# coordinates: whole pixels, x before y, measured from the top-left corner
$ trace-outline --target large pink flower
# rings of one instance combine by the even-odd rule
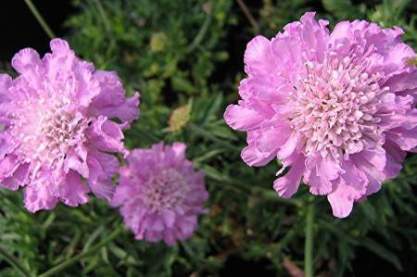
[[[335,217],[345,217],[350,214],[354,202],[379,190],[382,182],[398,174],[407,151],[413,150],[417,144],[417,112],[416,108],[417,70],[409,61],[416,57],[415,51],[401,41],[402,30],[398,28],[386,29],[365,21],[339,22],[330,34],[326,26],[329,22],[322,20],[316,21],[312,12],[305,14],[300,21],[288,24],[280,34],[270,40],[258,35],[248,44],[245,54],[245,71],[248,76],[240,83],[239,92],[242,99],[238,104],[228,106],[224,116],[228,125],[237,130],[246,131],[248,146],[242,150],[242,158],[249,166],[262,166],[277,157],[285,168],[289,167],[288,173],[274,182],[274,188],[281,197],[291,197],[297,190],[302,180],[314,195],[327,195]]]
[[[194,170],[191,162],[186,159],[185,154],[186,145],[179,143],[175,143],[171,146],[165,146],[161,144],[156,144],[150,149],[134,149],[127,158],[127,165],[120,170],[120,183],[116,189],[113,200],[114,206],[121,206],[120,210],[126,225],[135,233],[135,238],[140,240],[155,241],[164,240],[167,244],[172,245],[178,240],[183,240],[191,236],[197,227],[197,218],[204,210],[203,206],[208,196],[204,183],[204,174]]]
[[[70,48],[66,41],[59,39],[53,39],[50,44],[52,52],[41,58],[35,50],[29,48],[19,51],[12,60],[12,65],[19,74],[13,81],[8,75],[0,75],[0,119],[3,127],[0,136],[0,182],[3,187],[15,190],[21,187],[25,187],[25,207],[32,212],[44,209],[53,209],[59,200],[70,206],[76,206],[87,202],[89,191],[101,197],[110,199],[112,194],[112,176],[118,171],[118,159],[110,153],[126,153],[123,143],[122,129],[138,116],[138,94],[126,100],[121,82],[115,72],[97,71],[92,64],[79,59]]]

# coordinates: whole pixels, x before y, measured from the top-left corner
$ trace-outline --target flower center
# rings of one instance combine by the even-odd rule
[[[309,62],[306,63],[306,75],[295,82],[294,90],[290,96],[293,102],[293,110],[289,118],[292,128],[303,135],[305,142],[304,151],[306,155],[318,152],[324,157],[330,155],[335,158],[339,158],[344,155],[360,152],[366,145],[375,144],[378,139],[380,131],[376,123],[381,120],[376,113],[380,95],[388,91],[387,87],[381,88],[378,83],[381,77],[378,73],[370,75],[365,72],[366,66],[365,62],[359,62],[347,57],[342,60],[330,59],[321,64]]]
[[[188,187],[185,179],[180,173],[173,169],[162,170],[158,175],[152,176],[144,186],[143,200],[150,210],[154,212],[160,212],[166,209],[172,209],[181,205],[187,195]]]
[[[39,99],[27,99],[17,103],[17,112],[14,114],[11,127],[12,134],[20,138],[20,143],[18,151],[28,160],[47,164],[51,166],[59,160],[64,159],[70,148],[84,140],[84,131],[88,125],[88,120],[77,112],[72,112],[65,109],[67,103],[63,101]],[[18,112],[19,116],[16,116]]]

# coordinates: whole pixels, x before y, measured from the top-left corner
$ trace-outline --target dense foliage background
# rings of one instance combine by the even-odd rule
[[[97,68],[117,71],[123,80],[128,92],[141,91],[141,117],[125,135],[128,148],[147,147],[161,140],[168,142],[181,141],[188,143],[188,156],[197,166],[206,172],[206,181],[210,196],[207,206],[207,214],[201,217],[199,229],[193,238],[173,247],[134,240],[132,234],[127,231],[96,251],[79,259],[61,272],[60,276],[227,276],[240,273],[257,273],[263,276],[295,276],[303,264],[305,216],[307,206],[313,201],[316,208],[314,223],[314,261],[316,274],[322,276],[363,276],[370,274],[381,276],[415,276],[417,268],[417,203],[415,195],[417,175],[417,156],[409,156],[400,176],[385,185],[381,191],[355,207],[351,216],[343,220],[334,219],[325,197],[311,199],[304,188],[291,200],[279,199],[271,187],[279,165],[275,162],[261,169],[247,167],[240,159],[240,150],[246,142],[243,135],[231,131],[225,124],[222,117],[226,104],[237,101],[237,85],[243,74],[243,53],[247,42],[257,33],[273,37],[286,23],[298,19],[305,11],[316,10],[319,17],[329,19],[332,25],[339,20],[360,18],[374,21],[386,27],[397,25],[406,30],[405,38],[413,47],[417,47],[417,4],[407,0],[376,1],[324,0],[320,1],[288,0],[80,0],[73,2],[72,13],[66,17],[64,29],[57,25],[55,30],[68,30],[57,35],[67,38],[80,56],[95,63]],[[39,274],[89,249],[107,237],[121,222],[118,212],[101,200],[94,200],[80,208],[71,208],[61,205],[55,210],[31,214],[23,208],[21,192],[0,191],[0,246],[33,274]],[[20,276],[15,268],[10,266],[13,258],[0,256],[0,276]],[[43,14],[47,21],[49,14]]]

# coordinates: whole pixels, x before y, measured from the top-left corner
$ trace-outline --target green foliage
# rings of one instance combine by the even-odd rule
[[[198,167],[206,171],[206,180],[210,195],[206,215],[201,217],[199,229],[193,238],[174,247],[135,241],[128,231],[122,232],[114,241],[82,258],[66,268],[60,276],[218,276],[227,266],[226,260],[233,255],[249,261],[267,260],[272,270],[280,276],[287,272],[283,264],[284,258],[288,258],[301,268],[303,264],[304,234],[308,193],[304,187],[292,200],[279,199],[271,187],[279,164],[273,163],[261,169],[248,168],[240,159],[240,151],[245,141],[243,135],[231,131],[223,122],[222,115],[227,104],[236,101],[238,80],[243,76],[243,51],[246,44],[254,34],[251,25],[234,0],[129,0],[88,0],[73,2],[80,10],[68,19],[67,24],[71,29],[68,38],[79,55],[95,63],[97,68],[118,71],[125,84],[129,94],[138,89],[141,93],[141,117],[126,134],[127,147],[147,147],[161,140],[168,142],[178,140],[188,143],[188,155]],[[331,216],[329,206],[325,198],[315,198],[316,212],[314,228],[314,258],[315,272],[337,277],[355,272],[355,261],[361,253],[376,257],[378,262],[391,264],[394,270],[411,272],[412,264],[416,263],[417,227],[415,220],[417,205],[414,195],[417,172],[417,156],[410,156],[400,176],[383,186],[382,191],[357,205],[349,219],[339,220]],[[102,201],[96,199],[80,208],[59,207],[53,211],[30,214],[23,208],[20,193],[1,191],[0,204],[0,244],[33,274],[39,274],[80,253],[85,253],[110,234],[121,222],[117,212]],[[260,1],[245,1],[260,26],[260,33],[272,36],[287,23],[298,18],[303,12],[313,9],[333,23],[343,19],[367,18],[385,26],[399,25],[405,29],[407,39],[413,46],[417,46],[414,11],[410,1],[374,1],[368,4],[353,4],[359,1],[339,0],[308,1],[294,0],[264,0]],[[0,276],[18,276],[17,271],[2,259],[0,266]]]

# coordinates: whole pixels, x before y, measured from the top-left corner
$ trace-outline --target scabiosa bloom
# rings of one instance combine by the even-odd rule
[[[313,195],[327,195],[335,217],[345,217],[351,213],[353,203],[379,190],[382,182],[398,174],[407,151],[413,150],[417,144],[417,112],[414,107],[416,103],[417,75],[416,67],[409,62],[416,57],[415,51],[401,41],[402,30],[398,28],[384,29],[373,23],[357,20],[352,22],[344,21],[337,24],[331,34],[327,28],[328,22],[323,20],[316,21],[312,12],[305,14],[300,21],[289,24],[271,40],[258,36],[248,43],[244,58],[247,77],[240,83],[239,92],[242,99],[235,105],[228,106],[224,116],[228,125],[237,130],[247,131],[247,146],[242,152],[241,157],[249,166],[263,166],[276,157],[290,170],[274,182],[274,188],[281,197],[292,197],[302,180]]]
[[[175,143],[171,146],[165,146],[161,143],[154,145],[149,149],[134,149],[127,158],[127,165],[120,170],[120,179],[113,198],[113,205],[120,206],[120,211],[124,219],[125,224],[132,230],[138,240],[145,240],[153,242],[163,240],[170,246],[178,240],[183,240],[191,236],[197,227],[197,218],[204,210],[203,205],[208,197],[204,184],[204,176],[202,172],[196,172],[193,168],[192,164],[185,156],[186,146],[182,143]]]
[[[3,187],[14,190],[24,186],[24,199],[26,208],[32,212],[44,209],[52,209],[60,201],[70,206],[76,206],[87,202],[90,191],[98,196],[110,200],[112,192],[112,176],[118,171],[118,160],[112,153],[128,154],[122,142],[123,138],[122,129],[138,116],[139,94],[127,99],[117,73],[95,70],[93,65],[78,58],[70,48],[66,41],[59,39],[53,39],[50,44],[52,52],[41,58],[35,50],[28,48],[20,51],[12,58],[12,65],[19,74],[13,81],[8,75],[0,75],[0,117],[3,128],[0,134],[0,182]]]

